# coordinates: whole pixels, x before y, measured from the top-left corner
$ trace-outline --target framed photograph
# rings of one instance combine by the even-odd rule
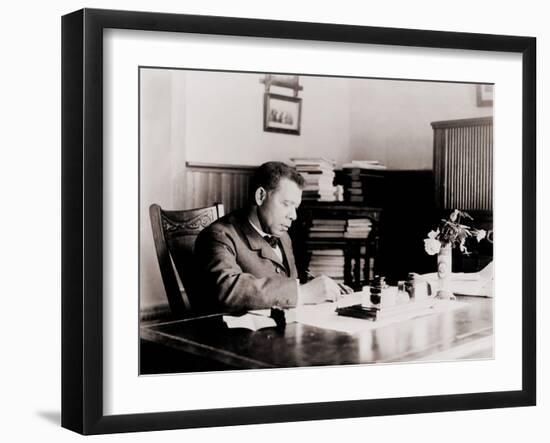
[[[301,98],[269,93],[264,93],[264,131],[287,133],[288,134],[300,135],[300,126],[302,99]]]
[[[494,85],[478,85],[476,90],[477,94],[477,103],[479,107],[493,106]]]
[[[536,179],[536,42],[535,38],[235,18],[84,9],[62,18],[62,426],[83,434],[95,434],[536,405]],[[492,101],[492,89],[498,89],[498,103]]]

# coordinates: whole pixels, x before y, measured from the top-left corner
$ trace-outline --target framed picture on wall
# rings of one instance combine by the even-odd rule
[[[477,106],[482,107],[493,106],[494,85],[488,85],[485,84],[481,85],[477,85],[477,96],[476,94],[477,100]]]
[[[287,133],[288,134],[300,135],[300,127],[302,100],[301,98],[269,93],[264,93],[264,131]]]
[[[62,427],[90,434],[523,406],[536,404],[535,245],[535,38],[286,22],[282,28],[280,21],[84,9],[62,17],[62,85],[63,218]],[[349,171],[349,197],[362,198],[363,187],[350,184],[385,168],[372,154],[399,165],[432,166],[432,139],[446,147],[444,158],[460,161],[465,139],[499,141],[467,169],[495,191],[494,216],[498,220],[498,239],[508,246],[495,251],[494,298],[476,298],[476,303],[491,308],[481,313],[465,304],[453,305],[452,315],[419,317],[405,341],[397,331],[408,324],[365,331],[359,318],[346,331],[325,328],[304,318],[281,321],[281,310],[240,314],[224,312],[145,323],[143,312],[155,317],[155,297],[164,298],[162,278],[154,249],[159,245],[150,230],[153,218],[166,234],[164,241],[179,246],[188,239],[181,230],[200,228],[223,216],[220,205],[193,214],[175,209],[197,209],[194,204],[182,208],[183,196],[198,198],[202,186],[214,184],[221,194],[205,194],[216,201],[220,195],[232,210],[238,198],[223,191],[237,189],[243,202],[250,179],[267,154],[277,160],[293,157],[304,172],[328,173],[326,181],[309,178],[302,193],[316,193],[315,200],[295,205],[334,213],[344,207],[357,212],[355,221],[344,225],[354,236],[372,230],[365,202],[319,202],[321,186],[333,187],[333,159],[325,155],[340,155],[342,171]],[[478,83],[499,85],[499,124],[492,128],[492,109],[478,109],[472,95]],[[274,75],[301,80],[301,98],[262,89],[257,77]],[[449,115],[448,99],[434,119],[426,105],[428,96],[448,96],[453,87],[468,115]],[[156,371],[150,378],[140,368],[140,354],[162,356],[169,364],[185,362],[189,371]],[[258,249],[277,262],[277,242],[258,237]],[[426,182],[433,183],[444,161],[434,155],[432,169],[423,168]],[[466,334],[460,328],[489,315],[492,324]],[[343,260],[332,248],[319,262],[332,264]],[[414,224],[420,209],[404,211],[402,223]],[[311,232],[338,232],[342,219]],[[409,145],[417,139],[430,148],[419,155]],[[432,361],[419,351],[406,365],[403,356],[430,347]],[[468,349],[459,360],[449,359],[444,352]],[[428,114],[425,127],[419,134],[415,118]],[[233,105],[231,114],[219,107],[220,97]],[[168,257],[167,265],[178,273],[178,258]],[[457,183],[443,174],[441,190]],[[278,137],[264,131],[300,135],[300,137]],[[396,224],[385,239],[391,240],[401,227]],[[259,235],[252,223],[245,224],[250,235]],[[487,157],[494,154],[496,168],[490,170]],[[518,56],[502,61],[502,51]],[[424,100],[410,101],[411,90]],[[411,171],[387,171],[400,177]],[[302,98],[309,111],[301,113]],[[423,236],[432,226],[421,226]],[[176,277],[173,289],[181,291]]]

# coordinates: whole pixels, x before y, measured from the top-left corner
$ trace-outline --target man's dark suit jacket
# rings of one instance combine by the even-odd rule
[[[191,305],[201,311],[240,311],[252,309],[268,308],[273,306],[288,307],[296,305],[298,289],[297,272],[290,237],[286,233],[279,239],[284,258],[282,263],[272,248],[251,225],[246,211],[238,210],[224,216],[203,230],[196,240],[194,252],[196,271],[194,289],[190,297]]]

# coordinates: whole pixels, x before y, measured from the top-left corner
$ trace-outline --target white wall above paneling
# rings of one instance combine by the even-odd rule
[[[432,169],[432,122],[438,120],[479,117],[492,114],[492,108],[477,108],[475,85],[437,82],[420,82],[309,76],[301,76],[302,119],[301,134],[297,136],[263,131],[263,86],[260,81],[264,74],[183,70],[174,80],[173,88],[178,88],[178,95],[184,91],[186,118],[174,122],[172,130],[183,131],[188,161],[256,165],[269,160],[287,161],[293,156],[323,156],[333,159],[339,164],[355,159],[378,159],[392,169]],[[278,92],[291,94],[291,90],[278,88]]]
[[[430,123],[434,121],[479,117],[492,115],[492,107],[478,107],[476,103],[476,86],[472,84],[375,80],[351,82],[351,157],[361,159],[379,159],[391,169],[433,169],[433,131]]]
[[[270,160],[286,161],[295,156],[325,155],[339,162],[347,161],[350,155],[349,134],[349,83],[343,80],[301,76],[300,81],[304,88],[299,95],[302,99],[302,113],[301,132],[300,136],[263,131],[264,84],[259,83],[264,74],[255,73],[251,74],[196,71],[186,71],[187,83],[186,91],[187,107],[186,137],[189,161],[257,165]],[[277,88],[277,93],[292,95],[291,89]]]

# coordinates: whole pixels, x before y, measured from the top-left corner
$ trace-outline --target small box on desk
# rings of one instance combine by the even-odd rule
[[[337,315],[374,320],[380,320],[397,317],[403,315],[413,314],[417,312],[432,308],[435,303],[434,299],[430,297],[422,300],[411,300],[407,302],[397,304],[392,306],[356,304],[350,306],[340,307],[336,309]]]

